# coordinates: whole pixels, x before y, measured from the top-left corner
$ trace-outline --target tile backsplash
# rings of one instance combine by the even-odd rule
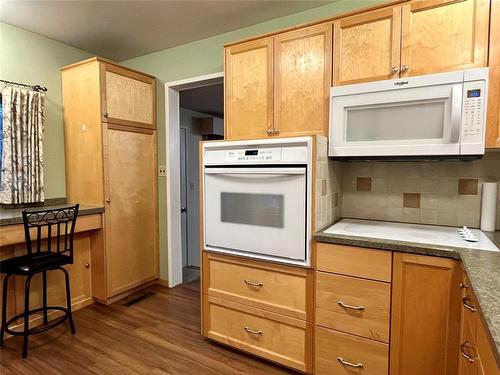
[[[315,232],[340,219],[341,179],[341,163],[328,158],[327,153],[327,144],[328,142],[326,137],[318,136],[316,147],[316,161],[315,202]]]
[[[481,189],[483,181],[500,181],[500,152],[486,152],[484,159],[472,161],[381,162],[377,161],[332,163],[333,165],[340,164],[341,177],[337,176],[337,181],[341,181],[341,203],[340,216],[344,217],[444,225],[480,227]],[[497,214],[496,227],[500,230],[500,198],[497,205]]]

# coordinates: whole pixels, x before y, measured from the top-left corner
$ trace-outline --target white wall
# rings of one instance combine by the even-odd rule
[[[199,143],[202,139],[202,137],[193,124],[193,118],[208,117],[214,118],[214,133],[224,135],[224,126],[223,119],[215,117],[180,107],[180,126],[187,128],[187,200],[188,234],[188,251],[189,265],[199,266],[199,227],[200,223],[199,200]]]

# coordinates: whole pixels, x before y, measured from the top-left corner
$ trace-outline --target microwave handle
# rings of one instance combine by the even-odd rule
[[[302,175],[306,173],[306,168],[205,168],[204,171],[205,174],[212,174],[227,175],[238,174],[267,175]]]
[[[461,128],[462,118],[462,107],[463,99],[462,101],[463,89],[463,84],[455,84],[452,86],[451,105],[451,112],[449,140],[452,143],[457,143],[459,140]]]

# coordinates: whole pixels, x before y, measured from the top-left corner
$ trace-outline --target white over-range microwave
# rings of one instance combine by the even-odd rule
[[[363,158],[393,156],[410,157],[447,156],[471,156],[484,154],[485,129],[488,86],[488,68],[481,68],[460,71],[341,86],[331,88],[330,103],[329,157],[358,157]]]

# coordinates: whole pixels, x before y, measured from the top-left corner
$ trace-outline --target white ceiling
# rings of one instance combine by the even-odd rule
[[[219,0],[105,1],[10,1],[0,0],[0,21],[40,34],[78,48],[115,60],[119,61],[226,32],[323,5],[335,0]]]

